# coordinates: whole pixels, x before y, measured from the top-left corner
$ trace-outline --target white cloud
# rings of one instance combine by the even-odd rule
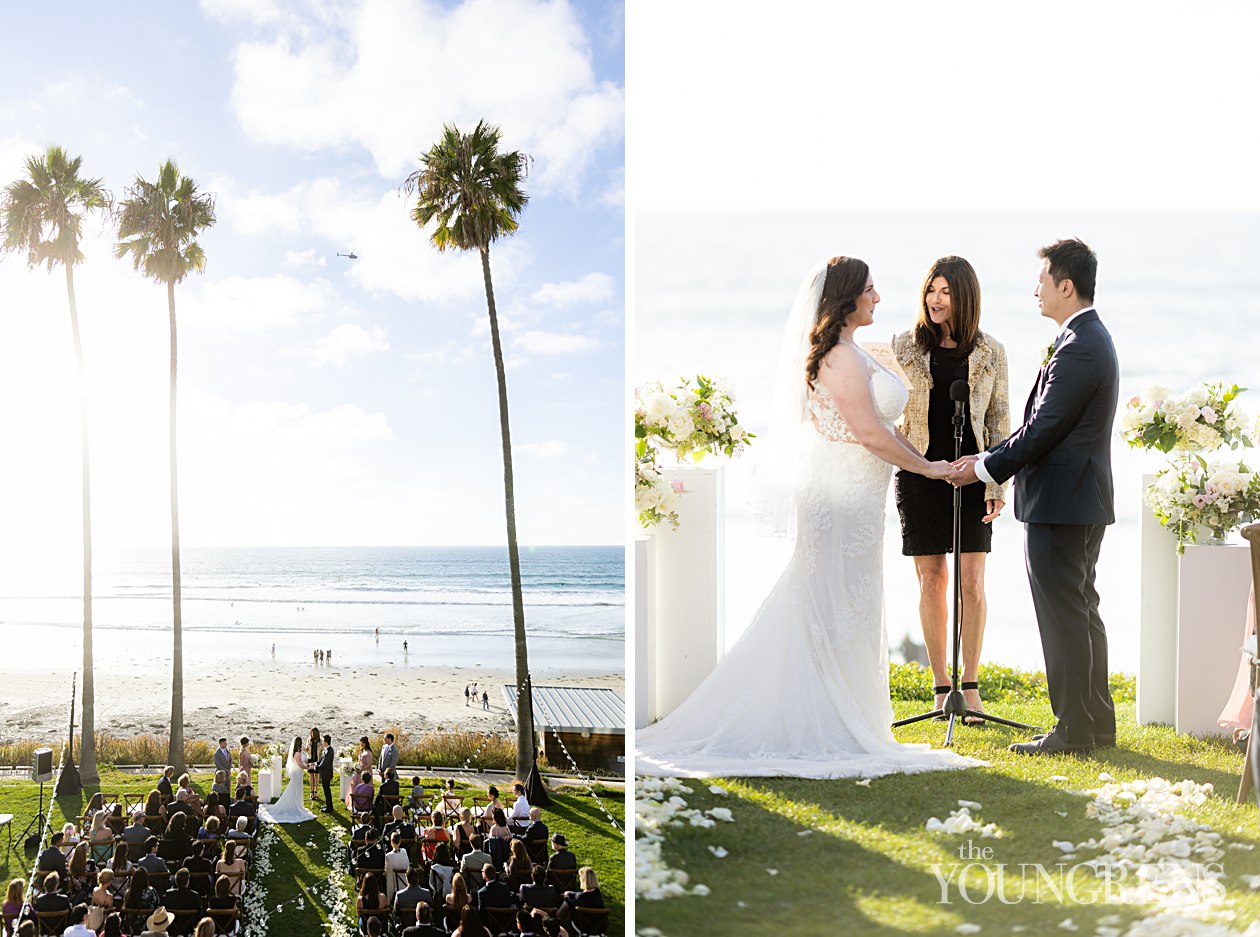
[[[180,322],[211,330],[234,332],[260,332],[288,328],[313,315],[333,300],[333,290],[328,282],[321,279],[309,284],[287,275],[280,274],[269,277],[248,277],[234,276],[218,281],[194,281],[193,286],[177,298],[180,310]]]
[[[338,326],[329,334],[316,341],[314,345],[301,353],[307,358],[311,367],[322,367],[331,363],[343,368],[351,358],[361,357],[388,350],[387,331],[384,327],[374,326],[370,330],[353,323],[347,323]]]
[[[281,26],[273,40],[245,42],[236,48],[232,103],[245,132],[265,142],[310,149],[359,144],[369,150],[383,176],[400,178],[417,165],[418,154],[435,140],[447,122],[469,130],[480,118],[504,128],[504,146],[525,151],[536,159],[532,188],[573,192],[595,149],[622,138],[624,91],[614,83],[595,80],[589,40],[569,4],[560,0],[469,0],[451,9],[417,0],[366,0],[344,13],[344,27],[302,38],[303,30]],[[230,10],[242,0],[217,4]]]
[[[570,354],[594,348],[599,344],[595,339],[581,335],[556,333],[537,330],[530,330],[522,333],[515,338],[515,348],[532,354]]]
[[[533,302],[555,306],[565,306],[579,302],[596,302],[611,298],[615,282],[611,276],[601,273],[590,273],[579,280],[556,283],[546,283],[532,295]]]
[[[301,252],[289,250],[285,254],[285,264],[294,268],[313,267],[326,267],[326,259],[324,255],[318,254],[313,247]]]

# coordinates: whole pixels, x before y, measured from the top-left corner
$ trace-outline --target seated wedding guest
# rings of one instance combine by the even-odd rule
[[[208,843],[200,842],[194,844],[190,855],[185,864],[185,868],[190,874],[191,887],[204,899],[210,894],[215,862],[218,858],[217,847],[212,847]],[[207,852],[215,858],[207,857]],[[238,851],[238,855],[244,856]]]
[[[505,874],[510,886],[517,888],[521,885],[530,881],[532,874],[532,863],[526,851],[523,841],[516,839],[511,842],[510,855]]]
[[[88,916],[89,908],[86,904],[76,903],[72,907],[65,921],[65,928],[62,933],[64,937],[96,937],[95,930],[87,926],[85,922]]]
[[[112,873],[111,890],[116,899],[121,900],[129,882],[130,874],[135,865],[129,860],[128,848],[122,844],[116,847],[114,855],[109,865],[109,869]]]
[[[478,890],[476,898],[476,908],[483,913],[488,908],[495,908],[499,909],[512,907],[513,901],[513,894],[511,888],[504,882],[499,879],[498,874],[493,866],[485,866],[483,870],[484,885]]]
[[[482,819],[488,824],[493,817],[496,809],[503,811],[503,806],[500,800],[500,793],[496,787],[492,785],[488,787],[488,795],[489,799],[482,811]]]
[[[424,871],[423,866],[412,866],[406,872],[406,886],[397,890],[394,896],[392,906],[396,921],[404,921],[413,914],[416,904],[429,904],[433,897],[432,892],[422,884]]]
[[[528,911],[522,909],[517,911],[515,917],[516,929],[515,933],[521,937],[534,937],[539,932],[536,928],[536,918]]]
[[[386,895],[381,889],[378,877],[374,875],[365,875],[362,880],[356,904],[361,929],[365,928],[369,916],[376,916],[381,913],[387,912],[388,906]]]
[[[99,932],[97,937],[123,937],[123,920],[122,915],[116,911],[107,915]]]
[[[67,895],[61,892],[61,876],[56,872],[51,872],[45,878],[42,885],[43,891],[32,903],[34,911],[52,913],[63,911],[69,911],[72,905]]]
[[[92,891],[89,904],[111,910],[115,904],[115,896],[112,889],[114,874],[111,868],[102,868],[98,874],[96,888]]]
[[[225,803],[230,801],[232,792],[228,782],[228,778],[229,772],[224,770],[217,770],[211,788],[211,793],[218,795],[220,803]]]
[[[460,812],[460,820],[452,829],[454,851],[457,857],[468,853],[472,848],[472,838],[478,831],[476,824],[474,824],[471,810],[463,807]]]
[[[214,895],[207,901],[207,910],[230,910],[237,907],[237,901],[231,892],[231,882],[228,878],[220,877],[214,883]]]
[[[480,834],[475,834],[472,839],[472,847],[469,852],[465,854],[460,862],[460,870],[466,881],[481,881],[483,877],[482,873],[484,868],[489,865],[493,865],[493,858],[483,850],[484,841]]]
[[[229,819],[234,820],[240,817],[245,817],[251,820],[256,816],[257,810],[257,806],[251,800],[247,799],[247,795],[243,795],[234,800],[229,809]]]
[[[228,830],[226,838],[232,841],[236,842],[238,854],[244,855],[247,851],[247,848],[251,837],[248,831],[249,821],[249,817],[245,816],[240,816],[236,818],[234,827]]]
[[[392,906],[396,892],[405,887],[407,883],[407,873],[410,867],[409,857],[401,842],[402,837],[398,832],[394,832],[390,840],[390,849],[385,856],[386,895],[388,903]]]
[[[457,793],[455,788],[456,782],[452,777],[446,781],[444,787],[435,801],[432,809],[432,813],[440,813],[445,817],[450,817],[455,815],[462,801],[462,796]]]
[[[418,776],[411,777],[411,784],[410,795],[408,803],[408,808],[413,815],[417,813],[428,813],[427,806],[424,799],[425,789],[421,784]]]
[[[431,817],[431,826],[424,829],[421,845],[423,857],[430,860],[434,854],[439,844],[450,844],[451,837],[445,826],[445,818],[438,812],[434,812]]]
[[[228,878],[231,882],[231,894],[238,897],[242,894],[246,865],[245,861],[236,855],[236,844],[230,841],[226,844],[223,857],[216,865],[215,870],[216,874]]]
[[[164,859],[158,855],[160,840],[155,836],[150,836],[145,845],[147,851],[145,855],[138,860],[137,865],[150,873],[168,873],[168,868]]]
[[[144,808],[137,808],[131,815],[131,824],[124,829],[121,835],[124,843],[142,843],[150,836],[150,831],[144,824]]]
[[[515,800],[512,808],[508,816],[513,825],[519,824],[523,826],[529,818],[530,805],[525,794],[525,787],[518,782],[513,785]]]
[[[110,816],[106,810],[100,809],[92,816],[90,830],[87,837],[87,841],[90,846],[90,858],[97,862],[104,862],[112,855],[113,849],[114,833],[108,822]]]
[[[185,792],[181,799],[186,803],[189,810],[199,819],[204,818],[204,806],[198,793],[192,788],[189,775],[185,773],[179,777],[178,782],[179,789]]]
[[[449,893],[445,896],[444,903],[447,920],[459,920],[465,908],[471,906],[472,898],[467,883],[461,873],[456,873],[452,878]]]
[[[164,770],[163,774],[156,785],[156,789],[162,797],[164,802],[168,801],[174,797],[173,781],[175,774],[175,768],[168,765]]]
[[[151,912],[158,907],[159,898],[156,889],[150,885],[148,871],[141,865],[133,870],[127,890],[122,903],[122,909],[126,917],[124,924],[131,928],[129,932],[134,933]]]
[[[181,868],[175,874],[173,887],[167,890],[162,897],[163,905],[169,912],[200,911],[202,906],[201,896],[190,887],[190,874],[186,868]],[[187,917],[178,917],[173,933],[186,934],[192,929],[195,922]]]
[[[216,924],[213,918],[207,917],[203,917],[198,921],[191,937],[214,937],[216,930]]]
[[[444,902],[452,887],[453,878],[457,874],[448,845],[443,843],[437,846],[430,867],[429,887],[434,896],[433,903],[438,906]]]
[[[62,836],[60,845],[60,849],[67,858],[80,839],[79,831],[73,822],[68,822],[64,824],[61,832]]]
[[[391,841],[393,836],[396,832],[404,842],[404,849],[407,841],[413,841],[417,839],[415,829],[406,818],[406,812],[402,804],[395,804],[392,809],[392,818],[381,830],[382,840]]]
[[[432,924],[432,913],[427,904],[421,903],[416,905],[414,918],[415,924],[404,928],[401,932],[400,937],[447,937],[446,932],[440,929]]]
[[[64,832],[54,832],[49,839],[50,845],[40,853],[37,864],[38,871],[45,872],[56,872],[61,876],[65,876],[67,864],[66,856],[62,849],[64,837]]]
[[[546,843],[550,834],[546,824],[542,821],[540,807],[531,807],[529,813],[530,821],[519,837],[527,844]]]
[[[502,809],[496,808],[492,815],[493,817],[488,836],[490,838],[497,838],[507,840],[512,840],[512,833],[508,825],[509,821],[507,817]]]
[[[12,937],[20,913],[24,904],[25,898],[26,881],[21,878],[15,878],[10,881],[7,887],[3,904],[0,908],[0,914],[3,918],[3,930],[5,937]]]
[[[168,820],[168,824],[175,815],[182,813],[192,815],[193,812],[188,800],[188,791],[183,788],[178,788],[173,799],[166,804]]]
[[[81,841],[71,853],[67,863],[67,869],[63,884],[63,890],[71,898],[72,904],[79,903],[79,899],[85,900],[90,892],[90,879],[94,879],[96,874],[95,864],[89,861],[89,844],[85,841]]]
[[[147,796],[144,811],[145,817],[144,822],[151,834],[159,835],[165,830],[167,811],[162,802],[160,792],[155,789]]]
[[[203,822],[213,817],[219,819],[221,826],[223,821],[227,819],[227,812],[223,803],[217,793],[212,791],[207,796],[204,813]]]
[[[374,827],[369,829],[367,836],[367,845],[358,852],[355,861],[355,867],[357,872],[371,871],[376,872],[383,878],[385,867],[385,849],[379,841],[378,834]]]
[[[198,840],[207,840],[217,844],[219,837],[219,831],[220,827],[219,818],[215,816],[207,816],[205,823],[198,831],[197,836]]]
[[[374,801],[374,788],[370,771],[361,772],[359,783],[355,785],[351,793],[350,809],[358,814],[364,812],[372,813]]]
[[[171,818],[165,835],[161,841],[160,855],[167,859],[177,867],[186,859],[192,844],[192,837],[188,828],[189,824],[197,822],[188,814],[176,813]]]
[[[145,925],[146,929],[139,937],[166,937],[170,927],[174,922],[174,916],[163,907],[158,907],[146,920]]]
[[[378,820],[390,814],[393,806],[400,803],[400,788],[395,768],[389,768],[377,794],[376,792],[373,808],[374,815]]]
[[[492,937],[491,933],[483,924],[481,918],[475,909],[471,906],[464,908],[460,918],[460,924],[452,933],[451,937]]]
[[[237,775],[236,786],[234,793],[234,799],[239,800],[252,800],[253,794],[253,789],[250,780],[250,773],[242,769]]]
[[[371,823],[371,815],[365,813],[353,814],[358,823],[352,828],[349,842],[347,848],[351,871],[355,871],[358,853],[367,846],[369,833],[374,829]]]
[[[576,871],[578,867],[576,857],[567,849],[567,840],[564,834],[558,832],[552,835],[552,845],[555,851],[551,856],[548,862],[548,869],[560,871]]]
[[[533,908],[556,909],[559,904],[560,896],[557,888],[547,882],[547,869],[541,865],[534,865],[531,871],[531,883],[521,885],[518,894],[518,898],[521,904]]]
[[[565,892],[562,898],[557,917],[563,925],[567,926],[571,920],[574,908],[592,908],[601,909],[605,907],[604,899],[600,891],[596,875],[593,869],[588,866],[583,866],[578,871],[578,879],[581,890],[577,892],[571,891]]]

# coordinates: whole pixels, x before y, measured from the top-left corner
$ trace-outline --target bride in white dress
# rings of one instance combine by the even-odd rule
[[[275,804],[259,806],[258,813],[261,818],[273,823],[288,824],[299,823],[315,819],[315,814],[303,807],[304,799],[305,772],[308,762],[303,750],[303,743],[301,737],[295,737],[286,768],[287,784]]]
[[[699,777],[728,776],[864,777],[984,765],[954,752],[898,743],[893,738],[883,606],[882,544],[887,489],[894,465],[936,479],[949,474],[949,462],[928,463],[893,426],[909,397],[905,383],[852,340],[856,329],[871,323],[879,298],[865,262],[840,256],[812,269],[797,295],[785,337],[766,456],[758,467],[762,519],[782,534],[795,530],[795,547],[788,565],[735,646],[690,697],[658,723],[637,732],[637,773]]]

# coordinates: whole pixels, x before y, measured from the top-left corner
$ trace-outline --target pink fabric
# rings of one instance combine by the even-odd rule
[[[1230,697],[1218,719],[1218,726],[1230,730],[1251,728],[1253,705],[1250,689],[1250,664],[1247,654],[1242,654],[1240,660],[1236,680]],[[1253,585],[1247,601],[1246,622],[1243,638],[1243,645],[1256,631],[1255,590]]]

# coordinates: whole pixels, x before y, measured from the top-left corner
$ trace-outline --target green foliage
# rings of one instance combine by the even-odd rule
[[[1041,671],[1027,671],[1019,668],[993,664],[982,664],[979,670],[980,695],[983,700],[996,702],[1041,701],[1047,698],[1046,675]],[[891,663],[889,676],[891,699],[898,701],[911,701],[932,702],[934,683],[930,669],[918,663]],[[1110,684],[1115,703],[1131,702],[1136,699],[1135,678],[1132,674],[1111,673]]]
[[[168,284],[180,283],[190,272],[201,272],[205,265],[205,253],[196,238],[216,221],[214,196],[199,192],[193,179],[180,174],[178,166],[169,158],[159,169],[157,182],[150,182],[138,175],[118,210],[118,240],[114,254],[120,258],[130,255],[135,268],[149,279]]]
[[[30,156],[26,161],[26,177],[8,184],[0,201],[0,248],[9,252],[24,252],[29,266],[45,265],[50,272],[54,265],[74,266],[84,259],[79,247],[84,216],[87,212],[108,210],[111,198],[100,179],[88,179],[81,176],[82,156],[69,157],[60,146],[50,146],[43,154]]]

